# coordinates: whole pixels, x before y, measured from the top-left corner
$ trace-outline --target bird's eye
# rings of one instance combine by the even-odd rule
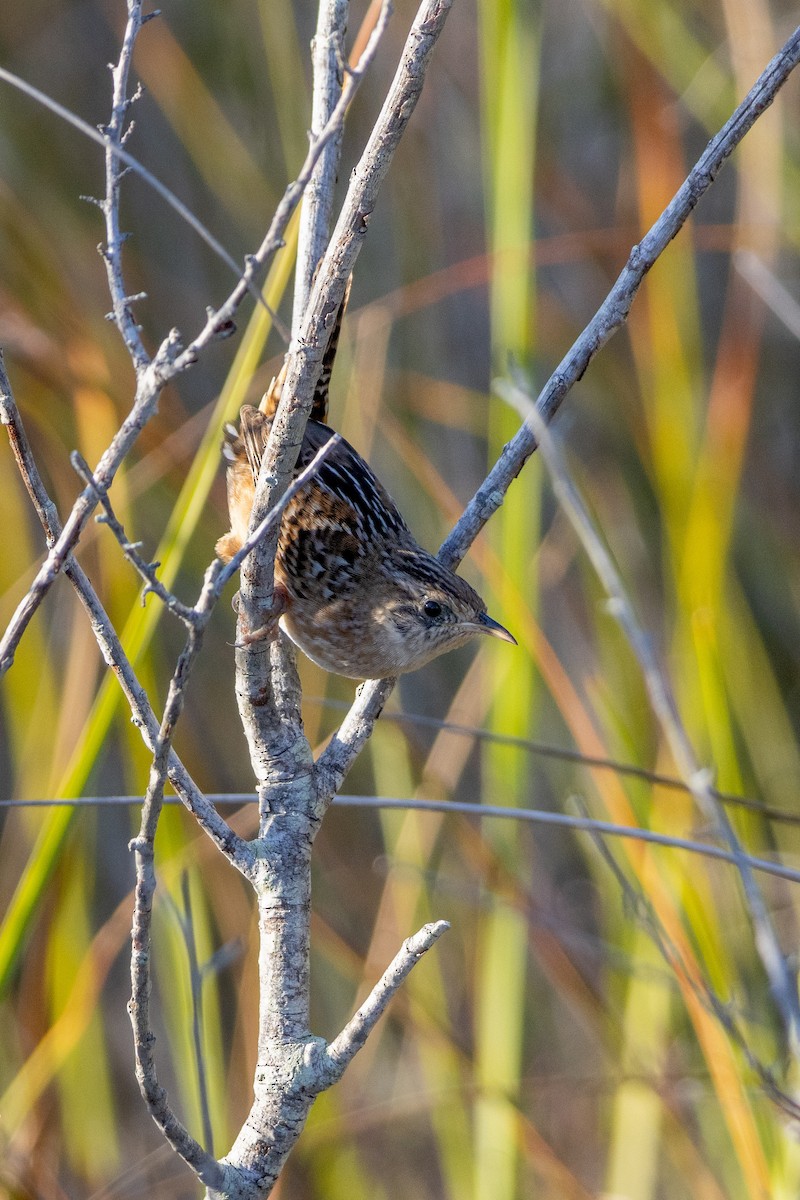
[[[442,606],[438,601],[432,600],[427,600],[423,605],[423,612],[426,617],[433,619],[438,618],[442,613]]]

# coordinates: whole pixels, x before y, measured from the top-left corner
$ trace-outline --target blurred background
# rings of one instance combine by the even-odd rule
[[[725,1004],[747,1047],[790,1091],[794,1082],[733,869],[676,851],[607,841],[626,888],[587,835],[500,819],[333,808],[316,845],[312,1013],[315,1033],[333,1037],[412,929],[434,916],[453,928],[418,968],[341,1084],[318,1100],[275,1195],[315,1198],[737,1200],[798,1195],[800,1155],[793,1131],[702,998],[702,979]],[[385,183],[358,266],[332,390],[332,422],[369,458],[425,546],[436,548],[519,421],[491,393],[491,380],[516,364],[540,387],[600,304],[636,242],[668,203],[694,161],[798,21],[789,0],[458,0],[436,51],[422,99]],[[560,411],[555,428],[671,678],[694,746],[721,788],[756,799],[764,811],[729,809],[747,848],[799,865],[800,353],[800,82],[793,77],[645,281],[626,328],[600,354]],[[685,792],[542,752],[540,744],[675,775],[633,659],[536,461],[530,462],[462,568],[520,644],[491,643],[453,653],[402,681],[345,791],[575,812],[691,837],[707,833]],[[126,1010],[135,806],[0,808],[0,1191],[12,1197],[197,1197],[195,1180],[162,1142],[137,1093]],[[0,84],[0,343],[38,464],[63,517],[80,487],[67,458],[75,447],[94,465],[132,403],[133,371],[108,312],[100,212],[82,198],[103,191],[101,150],[30,99]],[[286,0],[168,0],[138,40],[134,72],[143,87],[128,148],[179,196],[239,261],[255,247],[306,152],[314,4]],[[185,924],[190,917],[202,976],[202,1042],[214,1152],[224,1154],[250,1106],[257,1012],[255,916],[249,890],[176,806],[162,817],[155,930],[156,1061],[179,1116],[204,1138]],[[0,799],[141,795],[149,759],[66,580],[59,582],[34,620],[0,689]],[[118,516],[183,599],[193,600],[226,518],[219,448],[221,422],[259,396],[282,360],[283,342],[247,304],[236,337],[216,344],[162,401],[111,492]],[[32,0],[0,6],[0,62],[95,125],[105,122],[126,9],[121,0]],[[126,283],[151,350],[176,325],[188,339],[233,285],[229,271],[138,177],[123,183]],[[233,694],[234,614],[220,604],[195,673],[175,747],[199,784],[211,792],[251,792],[253,781]],[[79,553],[158,708],[184,635],[141,588],[107,529],[91,525]],[[4,627],[43,557],[43,539],[4,437],[0,441],[0,627]],[[342,150],[343,189],[391,79],[415,6],[402,0],[352,110]],[[353,696],[353,685],[302,662],[306,731],[322,746]],[[796,954],[800,889],[765,877],[765,893],[786,953]],[[292,238],[269,281],[284,320],[291,320]],[[225,810],[240,833],[255,832],[253,804]],[[684,966],[677,976],[652,943],[656,927]],[[351,9],[350,44],[373,15],[361,0]]]

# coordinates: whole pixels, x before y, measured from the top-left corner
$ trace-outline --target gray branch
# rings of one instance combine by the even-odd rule
[[[660,725],[678,770],[706,819],[711,821],[727,844],[739,871],[755,933],[755,943],[782,1019],[789,1046],[796,1058],[800,1044],[800,1007],[795,976],[782,952],[762,895],[732,824],[724,808],[713,795],[711,771],[701,766],[680,715],[668,677],[656,654],[652,641],[641,626],[618,571],[595,526],[549,430],[533,399],[518,387],[504,381],[497,384],[499,393],[518,410],[522,411],[536,440],[555,492],[608,597],[608,610],[618,621],[639,665],[653,712]]]
[[[676,195],[639,244],[630,251],[629,260],[603,303],[555,370],[536,399],[537,411],[549,423],[573,386],[581,379],[595,355],[624,323],[643,278],[684,224],[727,160],[758,118],[766,111],[800,59],[800,27],[778,52],[720,132],[712,139]],[[536,448],[536,440],[525,422],[505,448],[440,549],[439,558],[454,570],[488,520],[501,507],[508,489]],[[365,685],[359,692],[349,716],[318,761],[317,778],[321,799],[327,799],[338,789],[366,740],[392,689],[391,681],[383,680]]]
[[[104,215],[106,226],[106,246],[102,254],[106,268],[113,309],[113,319],[122,336],[135,368],[145,368],[150,359],[141,340],[139,328],[132,314],[123,279],[121,258],[124,239],[119,224],[120,182],[124,169],[119,153],[132,126],[128,124],[130,109],[139,94],[128,97],[128,81],[135,42],[143,23],[142,0],[128,0],[128,17],[119,59],[112,69],[112,108],[111,119],[103,131],[105,146],[106,195],[100,206]]]
[[[341,127],[325,147],[314,168],[304,195],[298,243],[293,312],[295,316],[293,328],[297,328],[307,308],[312,277],[328,242],[343,131]],[[313,82],[312,111],[310,138],[313,142],[329,120],[341,96],[343,74],[346,62],[345,39],[347,29],[349,0],[321,0],[316,31],[312,44]]]
[[[721,847],[704,841],[663,834],[638,826],[624,826],[590,817],[546,810],[489,805],[478,802],[369,795],[350,795],[339,793],[333,801],[335,807],[417,812],[467,816],[482,821],[488,818],[530,824],[543,824],[604,837],[626,839],[678,850],[712,860],[738,866],[739,858]],[[0,809],[73,807],[77,808],[138,807],[143,799],[138,795],[107,795],[68,798],[0,799]],[[790,883],[800,883],[800,870],[775,861],[742,852],[741,859],[755,871]],[[253,793],[207,793],[206,798],[216,806],[243,806],[254,802]],[[175,805],[182,802],[175,796],[164,796],[163,805]],[[580,797],[573,795],[570,800],[574,804],[580,803]],[[679,782],[678,786],[685,790],[685,785]]]
[[[337,1081],[356,1054],[363,1046],[394,995],[420,959],[451,926],[446,920],[426,924],[419,932],[407,939],[364,1003],[338,1036],[330,1042],[324,1055],[330,1085]]]
[[[216,1159],[197,1142],[177,1118],[170,1107],[166,1092],[158,1082],[154,1052],[156,1039],[150,1021],[152,908],[156,887],[156,876],[154,866],[155,838],[163,802],[164,785],[168,775],[172,739],[185,702],[185,691],[192,665],[201,648],[205,623],[199,621],[189,626],[186,645],[179,658],[169,686],[164,712],[155,741],[147,791],[143,802],[139,835],[129,845],[135,856],[136,876],[132,930],[131,973],[132,994],[128,1006],[133,1031],[137,1081],[151,1116],[168,1142],[207,1185],[216,1186],[222,1181],[222,1171]],[[213,568],[207,573],[198,613],[209,616],[214,602]]]

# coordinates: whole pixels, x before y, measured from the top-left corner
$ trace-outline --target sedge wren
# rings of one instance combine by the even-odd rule
[[[483,633],[517,644],[510,633],[487,614],[485,602],[470,585],[418,545],[395,504],[364,459],[343,439],[284,510],[275,563],[276,594],[283,609],[279,625],[310,659],[328,671],[356,679],[381,678],[415,670],[433,658]],[[265,395],[258,410],[246,405],[240,411],[240,428],[226,426],[223,453],[227,461],[227,489],[231,530],[217,541],[217,555],[227,562],[246,539],[257,476],[283,382],[279,375]],[[306,466],[334,432],[326,425],[328,386],[342,315],[341,308],[331,337],[296,466],[296,474]]]

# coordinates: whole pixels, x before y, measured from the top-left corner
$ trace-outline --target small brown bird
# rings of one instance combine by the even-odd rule
[[[279,625],[310,659],[328,671],[356,679],[381,678],[411,671],[480,634],[488,634],[516,644],[512,635],[486,613],[486,605],[473,588],[418,545],[395,504],[364,459],[343,439],[308,483],[287,505],[281,525],[275,567],[276,592],[284,606]],[[227,484],[231,531],[217,541],[217,555],[227,562],[246,538],[255,486],[283,380],[278,376],[257,409],[245,405],[240,412],[240,431],[227,425],[223,452],[228,462]],[[295,470],[301,471],[333,434],[326,424],[328,386],[343,310],[333,331]]]

